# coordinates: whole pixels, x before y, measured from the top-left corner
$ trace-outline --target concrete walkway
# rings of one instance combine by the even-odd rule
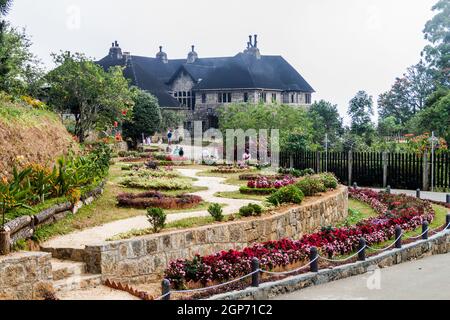
[[[446,200],[446,195],[450,193],[435,192],[425,191],[421,191],[421,198],[436,201],[445,202]],[[413,190],[392,189],[391,192],[394,194],[405,194],[416,197],[416,192],[417,191]],[[373,190],[378,191],[383,191],[386,189],[382,189],[372,188]]]
[[[96,227],[87,229],[51,239],[43,244],[42,247],[47,248],[71,248],[82,249],[87,245],[98,245],[103,243],[108,239],[116,235],[138,229],[143,229],[151,227],[145,216],[138,216],[113,222]],[[215,197],[214,194],[218,192],[236,191],[239,190],[239,186],[230,185],[224,183],[225,179],[217,177],[201,177],[196,175],[203,170],[191,169],[177,169],[184,176],[199,179],[193,183],[194,186],[207,187],[208,190],[197,192],[192,194],[200,196],[207,202],[224,204],[227,205],[223,210],[225,215],[237,213],[241,207],[253,203],[258,203],[258,201],[250,200],[240,200]],[[167,217],[167,222],[171,222],[192,217],[200,217],[209,216],[207,210],[200,211],[170,214]]]
[[[405,263],[382,269],[377,269],[369,273],[340,280],[326,284],[307,288],[293,293],[276,297],[275,300],[401,300],[425,300],[429,299],[450,300],[450,254],[438,255],[411,262]]]

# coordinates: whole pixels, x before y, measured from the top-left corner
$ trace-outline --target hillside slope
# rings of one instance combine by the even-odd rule
[[[0,98],[0,175],[10,175],[13,166],[21,157],[23,163],[32,162],[52,166],[58,157],[72,150],[78,152],[78,146],[61,122],[58,116],[53,112],[35,109],[23,103],[12,102]]]

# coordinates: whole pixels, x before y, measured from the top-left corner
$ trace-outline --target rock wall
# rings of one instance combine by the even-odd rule
[[[30,300],[43,299],[46,293],[53,292],[53,288],[51,283],[52,273],[52,269],[50,261],[52,254],[40,252],[21,252],[12,254],[5,256],[0,256],[0,300]]]
[[[331,225],[346,219],[348,212],[348,191],[346,187],[340,187],[339,189],[325,194],[320,197],[309,198],[300,206],[274,215],[258,218],[177,231],[146,236],[138,238],[113,242],[107,245],[86,247],[84,258],[90,273],[102,273],[104,279],[133,283],[152,281],[160,277],[170,261],[179,258],[193,258],[196,254],[205,255],[214,253],[222,250],[241,249],[255,242],[262,242],[284,238],[300,238],[303,234],[312,232],[323,226]]]

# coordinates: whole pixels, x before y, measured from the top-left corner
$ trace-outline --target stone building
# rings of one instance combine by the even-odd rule
[[[160,46],[159,51],[154,58],[150,57],[135,56],[122,50],[117,42],[113,43],[108,55],[97,63],[106,69],[118,65],[124,66],[124,75],[131,80],[131,83],[151,93],[157,97],[162,108],[175,110],[186,113],[185,129],[192,129],[193,121],[202,121],[204,130],[218,126],[217,107],[232,103],[271,103],[288,104],[298,106],[307,106],[311,104],[311,96],[314,90],[298,72],[282,56],[274,56],[262,55],[259,50],[257,36],[250,36],[245,50],[232,57],[204,58],[200,57],[193,45],[186,59],[170,59]]]

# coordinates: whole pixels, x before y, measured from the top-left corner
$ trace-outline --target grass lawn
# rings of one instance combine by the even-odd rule
[[[224,198],[237,199],[252,200],[264,202],[267,198],[268,196],[261,195],[257,195],[243,194],[238,191],[234,191],[230,192],[219,192],[214,195],[214,196]]]
[[[39,227],[34,235],[34,239],[40,242],[43,242],[55,236],[68,234],[76,231],[101,225],[106,223],[138,216],[146,214],[146,209],[121,208],[116,206],[117,201],[116,196],[120,193],[126,192],[129,193],[140,193],[146,190],[134,188],[126,188],[116,184],[126,171],[121,170],[121,163],[111,165],[107,184],[105,185],[104,194],[88,206],[84,206],[78,211],[76,215],[70,215],[63,219],[53,224]],[[173,195],[196,192],[208,189],[204,187],[193,187],[188,190],[178,190],[163,192],[164,194]],[[169,214],[180,212],[199,211],[206,210],[210,203],[202,203],[193,209],[171,210],[166,211]]]
[[[349,214],[347,218],[343,223],[337,224],[337,227],[339,227],[355,225],[362,220],[372,217],[376,217],[378,214],[368,205],[360,201],[353,199],[349,199]]]

